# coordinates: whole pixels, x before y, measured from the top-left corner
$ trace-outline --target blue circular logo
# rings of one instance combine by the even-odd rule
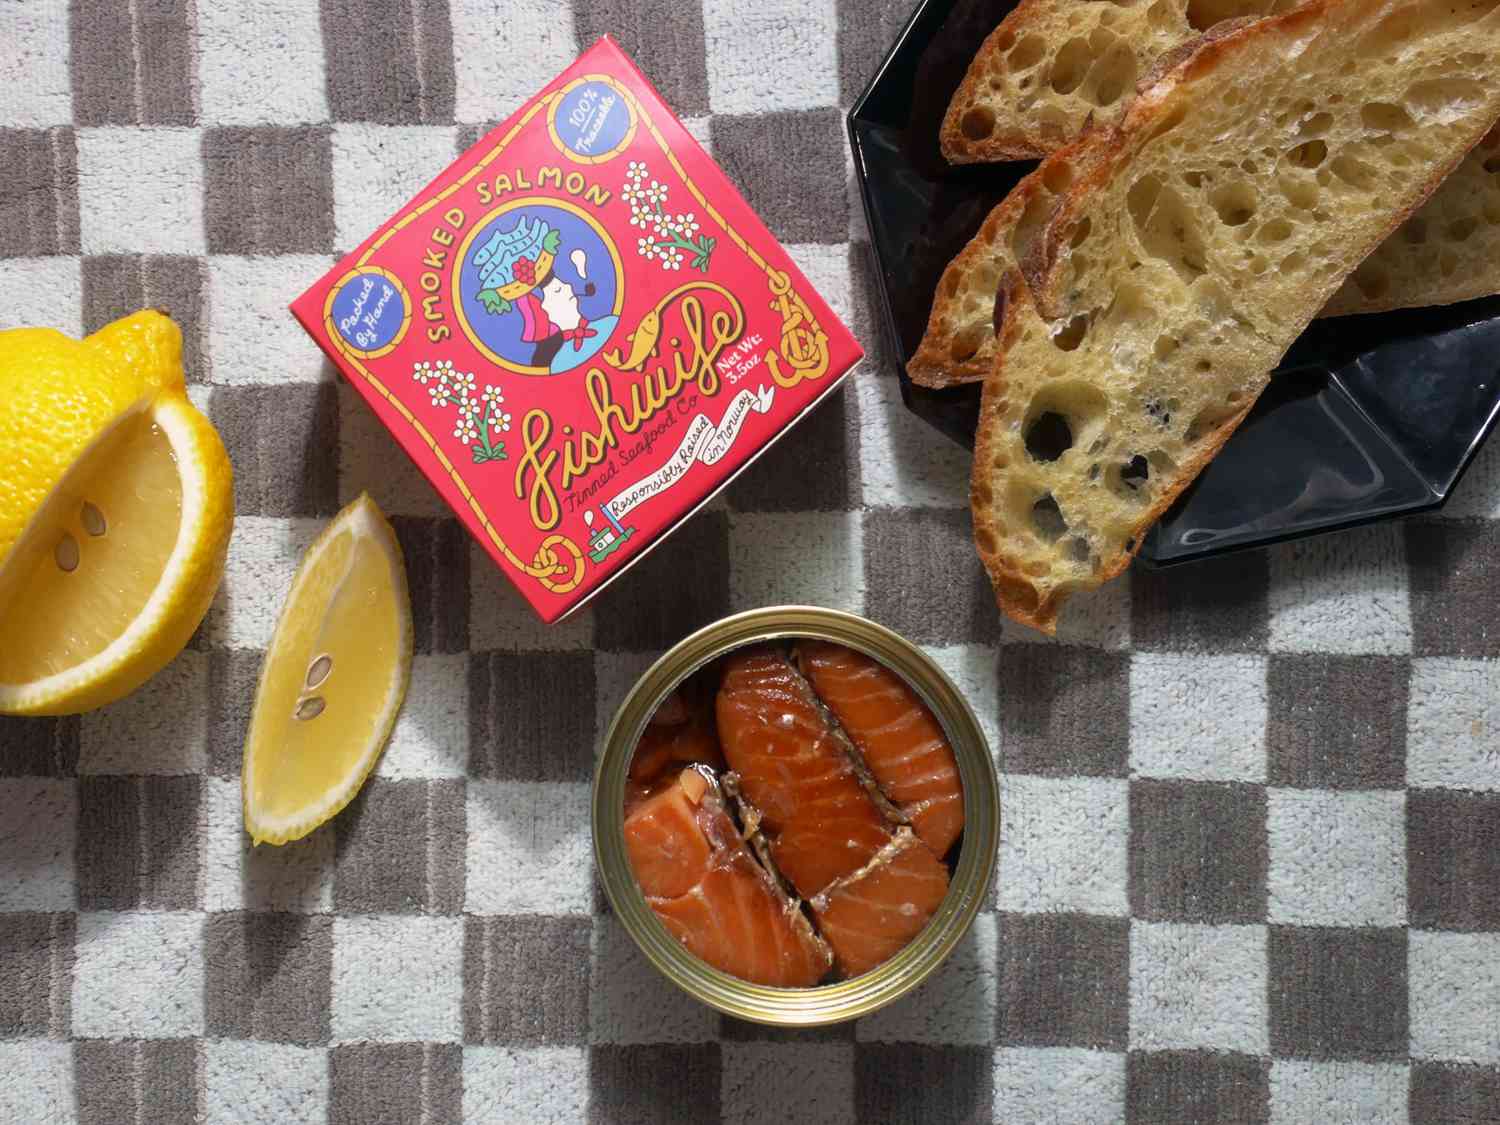
[[[633,112],[624,94],[609,82],[597,78],[576,82],[566,90],[551,112],[551,125],[558,144],[575,157],[586,162],[597,162],[615,155],[630,139],[634,126]]]
[[[455,263],[454,286],[460,321],[468,338],[492,359],[511,370],[534,375],[559,374],[583,365],[603,349],[617,325],[623,301],[621,266],[615,246],[597,222],[576,206],[559,201],[525,198],[502,205],[479,222],[465,239]]]
[[[410,319],[408,303],[399,282],[385,271],[373,268],[355,270],[339,283],[328,310],[328,319],[332,328],[351,349],[365,356],[386,351],[398,343]]]

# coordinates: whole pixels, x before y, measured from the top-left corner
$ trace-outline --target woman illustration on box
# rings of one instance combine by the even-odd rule
[[[611,314],[589,322],[581,315],[577,290],[557,274],[554,268],[561,234],[539,217],[529,220],[521,214],[512,230],[496,232],[473,256],[483,288],[477,294],[488,312],[497,314],[518,313],[521,318],[521,341],[532,347],[528,365],[559,374],[585,363],[603,347],[619,319]],[[569,258],[581,277],[585,275],[586,257],[582,249],[575,249]],[[595,288],[592,283],[585,283],[584,297],[594,296]]]

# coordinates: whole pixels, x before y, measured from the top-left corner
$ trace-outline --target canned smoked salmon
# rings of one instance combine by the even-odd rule
[[[998,786],[992,757],[976,717],[951,681],[925,653],[896,633],[855,615],[814,607],[784,606],[738,614],[701,629],[667,652],[633,685],[607,729],[595,772],[591,816],[599,874],[616,916],[650,961],[671,981],[701,1002],[736,1017],[774,1026],[820,1026],[868,1015],[914,989],[949,956],[983,904],[995,869],[999,834]],[[788,774],[779,760],[759,771],[754,755],[791,729],[814,722],[828,723],[827,745],[846,747],[867,790],[872,804],[865,821],[845,810],[818,823],[837,822],[831,849],[797,849],[796,826],[777,821],[787,808],[771,784]],[[920,709],[957,778],[962,800],[946,802],[888,784],[856,709],[844,708],[861,668]],[[724,950],[717,968],[688,948],[704,948],[693,928],[719,919],[705,877],[680,878],[683,858],[693,859],[695,843],[666,845],[650,873],[642,868],[639,821],[655,801],[668,819],[705,825],[704,866],[717,880],[739,880],[721,893],[723,903],[766,902],[764,925],[718,926],[720,944],[740,933],[774,946],[780,959],[770,966],[763,950]],[[851,904],[878,900],[883,890],[915,888],[897,910],[916,931],[894,950],[872,954],[851,920]],[[647,744],[672,762],[650,785],[639,781],[636,768]],[[705,724],[712,747],[694,748],[692,707],[707,706]],[[756,691],[766,689],[780,702],[770,711],[755,709]],[[840,770],[817,770],[818,784]],[[641,885],[654,881],[650,902]],[[800,713],[798,691],[810,701]]]

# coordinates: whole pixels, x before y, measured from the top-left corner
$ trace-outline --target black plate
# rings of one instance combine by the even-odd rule
[[[1500,296],[1452,306],[1318,321],[1294,344],[1266,393],[1223,450],[1147,536],[1141,554],[1148,562],[1164,565],[1437,508],[1443,504],[1500,413]],[[979,399],[978,386],[936,392],[912,385],[903,368],[925,330],[933,291],[945,265],[966,243],[990,209],[1034,164],[952,167],[941,157],[937,137],[942,116],[979,43],[1012,7],[1015,0],[924,0],[850,114],[848,126],[907,407],[964,446],[972,446]]]

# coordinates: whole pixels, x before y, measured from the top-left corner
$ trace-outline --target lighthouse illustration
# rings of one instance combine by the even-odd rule
[[[596,563],[601,563],[624,544],[634,533],[636,529],[623,527],[609,510],[608,505],[600,505],[599,509],[608,523],[595,528],[593,511],[584,511],[584,521],[589,529],[588,536],[590,558]]]

